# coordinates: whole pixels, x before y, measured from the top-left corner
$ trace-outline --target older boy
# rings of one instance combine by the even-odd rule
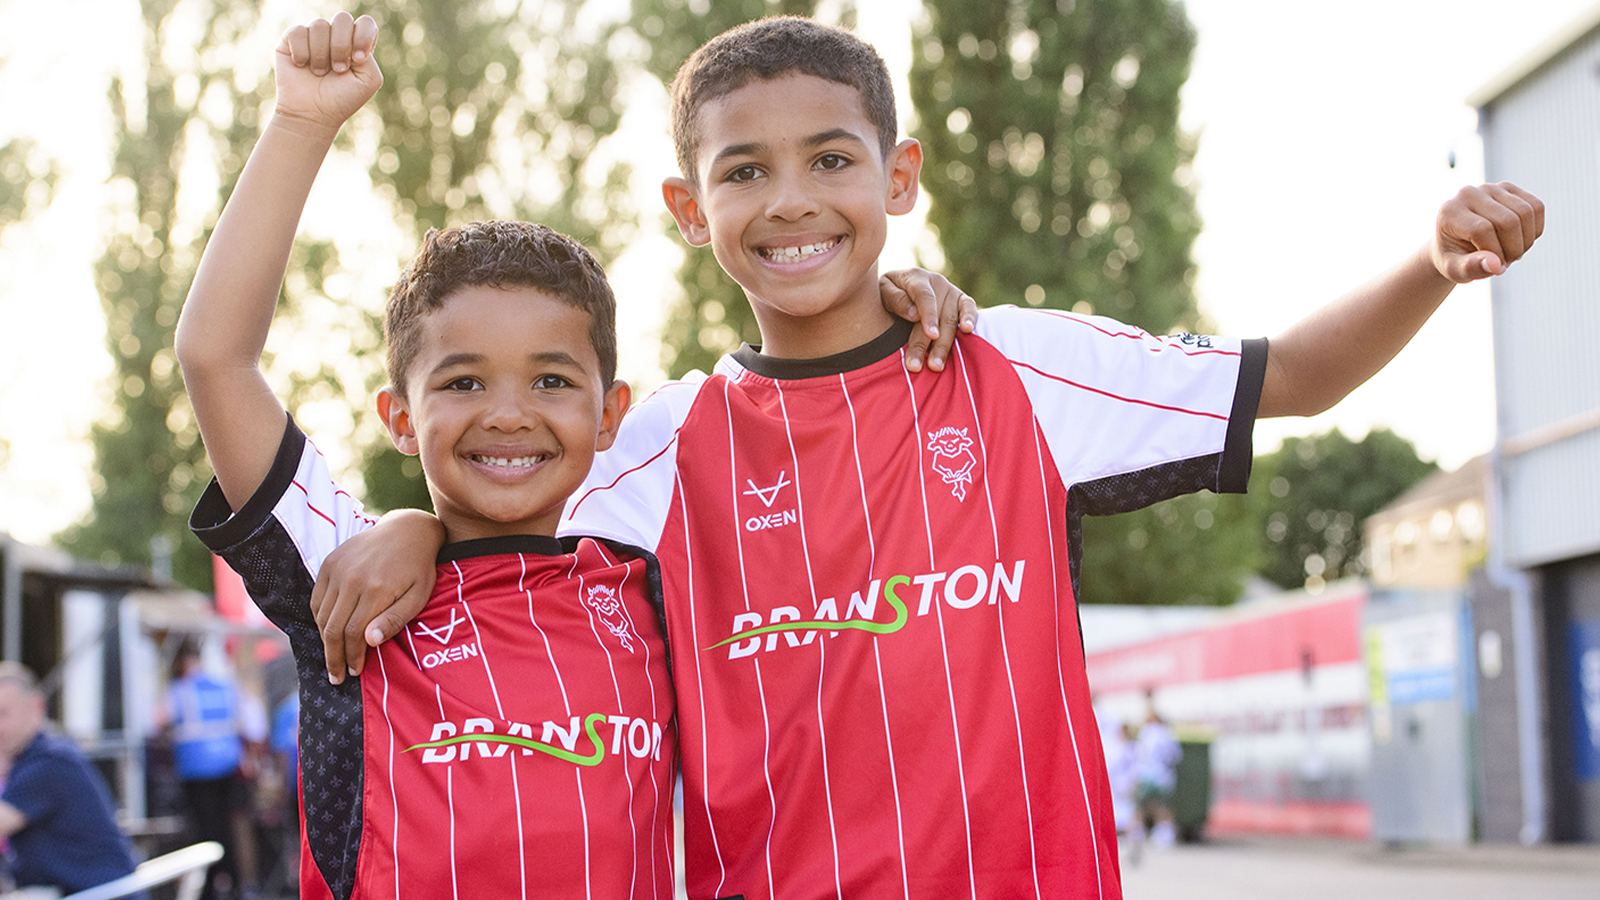
[[[1081,515],[1121,512],[1192,490],[1243,491],[1251,458],[1250,429],[1258,414],[1312,414],[1381,368],[1457,282],[1495,273],[1522,255],[1543,227],[1539,201],[1509,185],[1467,190],[1442,208],[1433,242],[1392,272],[1267,345],[1191,335],[1160,339],[1105,319],[1010,309],[984,311],[942,375],[905,373],[896,352],[906,330],[877,307],[873,285],[886,217],[912,208],[922,153],[914,141],[899,142],[887,72],[872,49],[848,34],[801,19],[771,19],[734,29],[703,46],[682,68],[673,88],[674,136],[683,177],[667,179],[663,194],[688,242],[711,249],[748,295],[765,340],[723,359],[713,374],[666,386],[636,408],[567,511],[561,528],[609,536],[660,555],[683,743],[688,887],[690,897],[1120,897],[1112,805],[1087,687],[1074,607]],[[353,581],[376,580],[366,564]]]
[[[615,379],[615,303],[600,267],[578,243],[535,224],[490,221],[431,234],[394,289],[384,322],[390,383],[376,403],[398,449],[419,456],[448,543],[437,557],[437,590],[403,638],[372,651],[369,677],[337,687],[321,676],[321,639],[307,607],[313,579],[328,551],[373,523],[332,481],[325,462],[289,419],[257,367],[300,214],[317,171],[339,128],[379,87],[373,19],[343,14],[289,31],[276,53],[277,104],[205,251],[177,329],[177,353],[216,477],[193,515],[195,532],[239,571],[267,615],[290,635],[301,677],[302,897],[414,897],[664,897],[672,892],[672,790],[677,742],[654,567],[625,548],[590,539],[558,541],[553,535],[564,502],[587,472],[595,451],[609,445],[629,401],[628,387]]]

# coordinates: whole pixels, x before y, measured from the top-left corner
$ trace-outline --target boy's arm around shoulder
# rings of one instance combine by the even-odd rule
[[[432,592],[436,572],[433,562],[446,537],[436,517],[419,510],[390,511],[375,527],[341,544],[327,557],[318,572],[310,606],[322,636],[326,669],[334,683],[362,672],[366,651],[397,635],[423,608]],[[612,447],[596,456],[593,468],[564,511],[562,530],[612,539],[634,546],[654,548],[669,507],[676,467],[670,449],[706,375],[694,372],[653,391],[645,400],[629,409]]]
[[[1456,285],[1499,274],[1528,251],[1544,229],[1544,205],[1537,197],[1512,183],[1504,182],[1464,188],[1440,208],[1432,241],[1392,270],[1305,318],[1271,341],[1258,417],[1307,416],[1324,412],[1386,365],[1410,340]]]
[[[289,30],[275,52],[276,108],[249,159],[205,249],[177,327],[175,349],[199,428],[219,486],[232,508],[238,510],[260,486],[272,466],[284,429],[286,411],[271,391],[258,365],[270,326],[299,219],[317,172],[341,124],[371,97],[383,80],[372,58],[377,26],[371,18],[340,13],[331,21],[321,20]]]

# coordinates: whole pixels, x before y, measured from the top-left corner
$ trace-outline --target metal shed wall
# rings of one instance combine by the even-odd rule
[[[1502,466],[1500,483],[1507,562],[1521,568],[1600,551],[1600,28],[1592,28],[1526,76],[1481,103],[1480,122],[1488,179],[1515,181],[1547,202],[1547,230],[1525,264],[1512,267],[1494,286],[1492,299],[1498,405],[1497,420]]]

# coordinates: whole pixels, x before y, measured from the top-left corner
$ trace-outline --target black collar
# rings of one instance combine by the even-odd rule
[[[900,350],[908,341],[914,322],[897,319],[888,329],[872,341],[840,353],[813,359],[788,359],[762,355],[758,348],[745,344],[732,354],[733,359],[747,370],[757,375],[778,380],[795,380],[809,378],[832,376],[859,369],[886,358]]]
[[[560,539],[546,535],[510,535],[476,539],[446,544],[439,552],[436,562],[440,564],[469,558],[516,553],[556,556],[566,552]]]

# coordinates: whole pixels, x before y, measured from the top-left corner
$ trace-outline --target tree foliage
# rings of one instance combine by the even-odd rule
[[[368,172],[375,186],[393,202],[397,217],[419,243],[427,230],[492,216],[539,221],[585,242],[604,266],[613,259],[634,232],[624,165],[597,161],[597,151],[620,123],[620,73],[614,44],[620,24],[592,18],[581,0],[559,0],[511,6],[487,0],[389,0],[376,57],[386,81],[373,102],[379,124],[378,148]],[[366,499],[379,509],[432,507],[416,459],[400,455],[379,430],[368,430],[363,472]],[[369,367],[368,394],[383,383],[377,362]],[[373,351],[380,345],[376,319],[366,345]]]
[[[1102,313],[1158,333],[1197,326],[1191,248],[1200,227],[1187,172],[1195,144],[1178,127],[1179,92],[1188,75],[1196,34],[1176,0],[1008,0],[926,0],[927,25],[917,31],[910,82],[918,123],[913,135],[925,146],[922,186],[930,198],[929,225],[936,230],[951,280],[984,303],[1017,302]]]
[[[180,213],[181,174],[195,153],[216,167],[219,211],[260,131],[260,114],[271,96],[270,61],[238,59],[241,40],[260,23],[260,0],[141,0],[144,72],[112,84],[114,225],[96,270],[114,365],[112,410],[92,434],[96,458],[91,515],[61,536],[62,543],[81,555],[113,562],[148,562],[152,537],[163,536],[177,548],[173,574],[197,588],[209,585],[210,558],[187,533],[186,518],[209,474],[172,353],[173,327],[213,219],[186,223]],[[510,5],[489,0],[385,0],[377,55],[387,82],[375,101],[342,133],[338,148],[370,161],[369,177],[415,245],[425,230],[488,216],[533,218],[580,238],[607,262],[631,234],[623,166],[594,162],[599,144],[616,129],[618,72],[611,44],[616,25],[587,16],[582,0]],[[262,363],[283,389],[290,410],[321,399],[361,406],[382,381],[377,297],[353,297],[333,280],[349,273],[334,241],[301,236],[291,258],[273,340]],[[362,453],[366,497],[377,507],[428,506],[419,470],[391,449]],[[369,447],[388,447],[384,433],[370,420],[350,438]],[[285,362],[270,351],[309,343],[318,350]],[[0,175],[16,172],[17,149],[0,158]],[[198,12],[200,41],[180,19]]]
[[[930,197],[928,223],[937,233],[949,278],[984,303],[1024,303],[1109,315],[1156,333],[1199,327],[1192,288],[1192,245],[1200,227],[1187,174],[1195,142],[1178,127],[1179,93],[1188,73],[1196,38],[1180,4],[1169,0],[1012,0],[1002,3],[967,0],[924,0],[928,19],[915,35],[910,86],[918,121],[913,134],[924,146],[923,188]],[[1236,501],[1207,495],[1179,498],[1146,510],[1084,521],[1083,601],[1109,603],[1227,603],[1238,597],[1258,553],[1248,511]]]
[[[1238,599],[1262,556],[1256,508],[1241,498],[1204,492],[1171,499],[1144,510],[1107,517],[1086,517],[1083,522],[1084,546],[1080,579],[1081,602],[1094,603],[1168,605],[1225,605]]]
[[[46,158],[31,140],[20,138],[0,145],[0,231],[26,218],[38,209],[49,205],[59,176],[58,168],[53,160]]]
[[[709,249],[689,249],[677,276],[684,293],[668,316],[663,337],[663,364],[672,378],[693,370],[709,371],[720,356],[736,348],[742,340],[760,344],[760,330],[740,287],[721,270]],[[669,86],[678,69],[697,48],[725,30],[770,15],[813,15],[818,4],[815,0],[731,0],[709,3],[704,0],[633,0],[629,26],[646,47],[643,65],[650,75]],[[846,4],[840,24],[848,25],[853,4]]]
[[[1264,558],[1261,573],[1265,578],[1285,588],[1365,574],[1361,526],[1364,520],[1438,468],[1435,463],[1420,459],[1413,444],[1387,429],[1374,429],[1359,441],[1352,441],[1336,429],[1325,434],[1286,440],[1277,451],[1256,458],[1250,492],[1262,499],[1261,529]]]
[[[115,142],[110,187],[114,198],[113,227],[95,271],[107,323],[107,341],[114,367],[111,388],[114,398],[107,418],[92,428],[95,461],[90,518],[62,534],[61,543],[79,555],[108,562],[150,563],[152,538],[163,537],[174,549],[173,574],[182,581],[201,588],[210,584],[210,558],[201,545],[187,537],[186,519],[209,474],[172,351],[173,331],[206,231],[179,218],[179,175],[190,150],[209,143],[217,159],[223,197],[235,181],[257,127],[257,114],[270,81],[244,89],[219,62],[220,50],[232,46],[257,22],[257,4],[251,0],[217,0],[204,9],[197,45],[185,29],[169,27],[179,6],[177,0],[142,0],[141,8],[144,73],[138,81],[113,80],[109,93]],[[203,114],[202,108],[227,110],[220,118]],[[193,60],[193,68],[178,67],[171,60]]]

